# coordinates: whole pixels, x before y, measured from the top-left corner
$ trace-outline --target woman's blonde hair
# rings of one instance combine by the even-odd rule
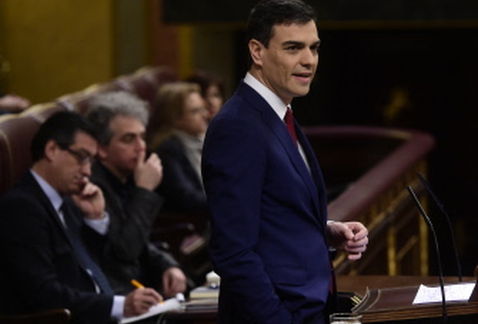
[[[186,98],[192,93],[198,93],[200,96],[200,88],[197,84],[179,81],[181,82],[174,82],[165,84],[159,89],[157,94],[155,112],[149,124],[157,130],[151,138],[151,147],[156,148],[164,139],[170,135],[176,121],[183,116]]]

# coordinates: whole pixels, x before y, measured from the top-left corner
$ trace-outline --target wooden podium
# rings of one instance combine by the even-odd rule
[[[358,312],[362,317],[362,323],[407,324],[442,323],[442,312],[441,303],[414,305],[412,303],[420,284],[433,285],[438,285],[438,277],[413,276],[337,276],[337,291],[353,292],[363,297],[369,289],[369,297],[361,306]],[[209,324],[216,323],[217,317],[217,310],[209,304],[203,309],[196,307],[179,312],[166,313],[164,317],[165,323],[184,324]],[[471,324],[478,324],[478,299],[472,297],[470,302],[447,302],[448,323]],[[457,277],[446,277],[445,283],[458,283]],[[464,282],[476,281],[475,277],[466,277]]]
[[[424,304],[415,305],[412,303],[420,284],[424,284],[434,286],[438,286],[438,278],[434,277],[425,277],[403,276],[390,277],[378,276],[342,276],[337,278],[338,288],[339,291],[352,291],[366,297],[360,305],[354,310],[362,316],[362,323],[423,323],[426,318],[426,323],[442,323],[442,307],[441,303]],[[469,302],[447,302],[447,308],[449,323],[478,323],[478,300],[474,294]],[[445,283],[457,283],[456,277],[446,277]],[[477,280],[471,276],[465,279],[466,282],[474,282]],[[367,294],[364,291],[369,290]]]

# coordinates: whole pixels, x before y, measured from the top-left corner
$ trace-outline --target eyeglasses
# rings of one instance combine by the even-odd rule
[[[62,149],[70,153],[78,162],[78,163],[82,165],[91,164],[95,161],[95,157],[84,151],[79,151],[71,149],[68,147],[63,147],[60,149]]]

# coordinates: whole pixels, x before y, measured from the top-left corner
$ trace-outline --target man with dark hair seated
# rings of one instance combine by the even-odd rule
[[[42,125],[34,137],[31,146],[33,165],[20,182],[0,200],[0,255],[0,284],[2,288],[0,294],[0,312],[7,314],[21,314],[56,308],[66,308],[71,311],[73,323],[103,323],[146,312],[151,306],[161,301],[162,297],[152,288],[137,289],[126,296],[115,296],[104,274],[85,249],[79,234],[85,222],[94,223],[108,221],[104,211],[104,200],[101,190],[89,181],[92,161],[98,150],[92,127],[79,115],[67,112],[62,112],[54,115]]]
[[[98,95],[91,101],[86,118],[95,125],[98,131],[99,147],[99,161],[94,165],[92,181],[102,188],[105,196],[106,207],[111,219],[109,226],[102,231],[86,231],[84,237],[111,282],[115,292],[126,293],[132,290],[131,279],[136,279],[161,291],[168,298],[186,290],[186,277],[174,259],[167,253],[155,247],[149,240],[152,225],[163,200],[153,191],[162,179],[162,165],[156,153],[146,158],[145,130],[148,120],[148,112],[146,103],[126,92],[113,92]]]

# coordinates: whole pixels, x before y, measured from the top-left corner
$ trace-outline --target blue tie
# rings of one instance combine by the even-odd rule
[[[75,222],[72,213],[70,213],[68,205],[65,203],[63,203],[60,209],[62,211],[66,225],[65,228],[74,251],[77,258],[80,264],[98,286],[103,293],[110,295],[114,294],[112,289],[107,279],[101,270],[98,266],[92,259],[86,249],[78,234],[79,231],[78,226]]]

